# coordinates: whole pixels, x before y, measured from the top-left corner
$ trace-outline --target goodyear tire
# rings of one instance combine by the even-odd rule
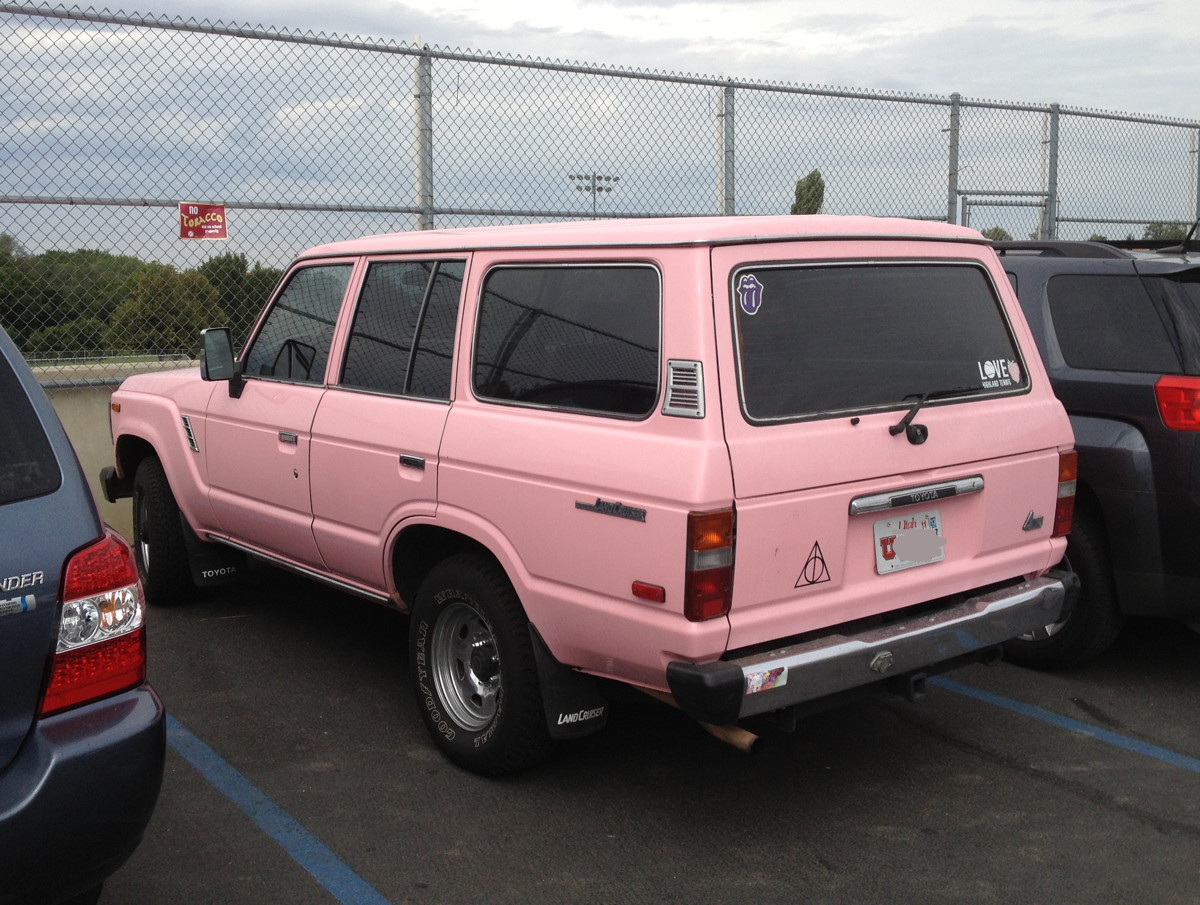
[[[528,622],[514,590],[497,563],[479,554],[459,554],[440,562],[424,580],[413,606],[409,642],[409,670],[419,710],[433,741],[450,760],[470,771],[491,776],[510,774],[545,760],[552,748],[545,720]]]
[[[159,606],[182,602],[194,593],[180,512],[159,459],[152,456],[142,460],[135,473],[133,489],[133,525],[135,559],[149,605]]]
[[[1095,658],[1109,648],[1120,632],[1124,621],[1118,605],[1109,557],[1099,520],[1085,512],[1077,512],[1069,539],[1064,565],[1076,573],[1080,580],[1080,592],[1075,608],[1061,621],[1010,641],[1006,646],[1006,657],[1013,662],[1036,668],[1055,669],[1076,666]]]

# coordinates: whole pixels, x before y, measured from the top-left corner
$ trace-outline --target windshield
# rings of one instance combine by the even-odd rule
[[[909,408],[917,397],[940,399],[1021,392],[1028,387],[1027,378],[1001,306],[986,271],[976,265],[932,262],[883,264],[873,262],[808,266],[768,264],[744,267],[733,274],[732,296],[738,344],[743,409],[751,421],[797,419],[845,412]]]

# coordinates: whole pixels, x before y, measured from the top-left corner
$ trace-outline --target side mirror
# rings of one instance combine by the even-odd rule
[[[230,381],[229,394],[235,398],[241,395],[242,380],[234,358],[229,328],[209,328],[201,331],[201,378],[206,381]]]
[[[210,328],[201,331],[201,378],[206,381],[219,381],[231,379],[234,374],[234,362],[231,338],[228,328]]]

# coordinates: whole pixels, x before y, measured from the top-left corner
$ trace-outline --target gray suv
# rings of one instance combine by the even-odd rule
[[[1200,252],[1186,241],[1176,247],[1137,251],[1099,242],[1000,242],[995,246],[1019,297],[1056,392],[1071,418],[1079,457],[1076,509],[1066,557],[1083,584],[1078,606],[1064,620],[1008,644],[1008,658],[1044,668],[1075,665],[1101,654],[1118,637],[1125,614],[1200,620],[1200,374]]]
[[[161,702],[147,683],[143,595],[130,546],[103,524],[70,444],[46,396],[4,330],[0,328],[0,538],[0,722],[0,905],[96,902],[104,880],[134,852],[151,817],[161,785],[165,750],[165,715]]]

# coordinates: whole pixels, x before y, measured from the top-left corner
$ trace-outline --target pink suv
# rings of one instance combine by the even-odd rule
[[[108,498],[133,497],[137,558],[151,603],[167,603],[238,572],[238,555],[251,554],[410,613],[411,688],[434,741],[453,761],[480,773],[501,774],[538,762],[558,739],[598,730],[608,714],[597,677],[642,688],[717,728],[770,712],[787,721],[820,700],[896,678],[911,694],[933,672],[997,654],[1000,643],[1057,620],[1074,576],[1049,570],[1062,558],[1075,493],[1073,439],[1005,275],[989,245],[974,231],[940,224],[882,219],[786,216],[566,223],[421,232],[372,237],[313,248],[293,263],[236,360],[226,330],[206,330],[201,369],[128,378],[113,398],[114,465],[104,475]]]

